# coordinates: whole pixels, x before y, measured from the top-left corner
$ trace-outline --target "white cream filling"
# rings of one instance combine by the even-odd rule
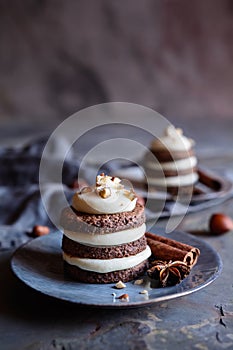
[[[72,202],[72,206],[78,211],[79,211],[91,214],[111,214],[130,211],[134,210],[136,204],[137,198],[131,199],[125,194],[124,190],[117,190],[111,189],[111,196],[107,198],[102,198],[94,191],[86,193],[75,193]]]
[[[155,185],[164,187],[169,186],[186,186],[194,184],[198,179],[198,175],[197,173],[193,173],[188,175],[169,177],[159,178],[154,178],[148,177],[147,179],[149,184],[151,185]]]
[[[92,246],[108,246],[125,244],[140,239],[145,233],[146,229],[146,225],[144,224],[139,227],[131,229],[124,230],[116,232],[103,234],[95,234],[89,233],[75,232],[67,230],[64,230],[64,235],[68,237],[70,239],[76,242],[87,245]]]
[[[146,164],[146,166],[148,169],[161,171],[162,170],[175,170],[180,171],[195,167],[197,164],[197,158],[195,157],[189,157],[191,158],[187,158],[179,160],[175,160],[170,162],[158,163],[150,161],[149,160]]]
[[[99,273],[106,273],[131,268],[139,264],[145,260],[148,259],[151,254],[150,246],[147,246],[146,249],[136,255],[123,258],[106,259],[100,260],[102,259],[93,259],[81,258],[73,257],[63,253],[63,258],[68,264],[76,266],[84,270],[91,271]]]

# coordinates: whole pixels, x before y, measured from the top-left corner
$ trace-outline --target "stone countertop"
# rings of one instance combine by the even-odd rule
[[[10,258],[13,251],[1,252],[0,259],[1,272],[0,277],[0,336],[2,349],[6,350],[21,349],[27,350],[50,349],[127,349],[188,349],[233,349],[233,277],[232,273],[233,259],[232,253],[233,239],[233,231],[221,236],[202,235],[201,237],[218,251],[223,261],[223,270],[218,279],[203,289],[189,295],[175,299],[158,303],[149,307],[120,310],[110,310],[85,308],[59,301],[41,294],[27,287],[14,276],[10,268]],[[187,215],[179,226],[179,230],[188,231],[197,229],[201,231],[207,227],[209,216],[214,212],[223,212],[233,216],[233,198],[217,206],[198,213]],[[206,159],[205,163],[212,168],[226,169],[226,162],[229,163],[229,154],[227,160],[221,160]],[[161,220],[157,225],[163,227],[167,221]],[[232,170],[233,165],[228,165],[228,171]]]

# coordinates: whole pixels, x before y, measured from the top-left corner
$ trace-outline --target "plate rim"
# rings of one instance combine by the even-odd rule
[[[191,200],[190,198],[190,203],[197,204],[195,203],[213,202],[227,199],[229,196],[233,195],[233,182],[227,176],[223,175],[216,171],[208,169],[208,167],[202,166],[199,165],[197,169],[197,173],[203,173],[211,178],[212,180],[217,181],[221,184],[221,190],[216,190],[210,193],[196,194],[192,195]],[[168,192],[154,191],[149,192],[143,189],[139,188],[135,185],[136,190],[139,194],[152,200],[161,201],[165,200],[169,202],[174,202],[174,197],[170,194]],[[130,181],[134,182],[134,178],[129,178]],[[134,165],[130,167],[136,167]],[[141,181],[136,181],[136,183]]]
[[[10,266],[11,264],[11,269],[16,277],[29,288],[41,294],[63,302],[71,303],[78,306],[83,307],[112,309],[120,309],[133,308],[148,307],[152,305],[160,302],[178,298],[191,294],[200,290],[206,287],[216,280],[220,275],[222,271],[223,267],[223,263],[220,254],[207,242],[185,231],[175,230],[171,233],[169,235],[174,233],[179,235],[180,234],[185,235],[193,240],[198,243],[204,244],[214,254],[217,260],[217,270],[205,281],[201,283],[197,286],[187,290],[160,296],[152,299],[136,301],[121,303],[94,303],[92,302],[88,303],[63,297],[60,297],[51,293],[43,291],[37,288],[31,284],[24,280],[17,270],[17,264],[15,264],[15,260],[17,259],[17,255],[21,253],[25,247],[36,242],[40,240],[48,239],[49,235],[57,235],[58,231],[61,235],[63,233],[58,230],[53,232],[48,235],[35,238],[30,240],[23,244],[15,250],[11,257]],[[161,228],[156,228],[156,232],[160,234]],[[164,288],[171,288],[176,286],[166,287]],[[98,288],[98,284],[94,285]],[[80,284],[82,282],[76,282]],[[111,284],[106,284],[107,286]]]

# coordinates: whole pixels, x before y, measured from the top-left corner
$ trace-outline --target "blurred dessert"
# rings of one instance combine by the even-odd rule
[[[197,159],[194,150],[194,141],[184,136],[181,129],[176,129],[173,125],[169,125],[161,138],[153,140],[151,144],[149,152],[146,154],[144,162],[144,167],[146,174],[148,183],[151,189],[154,189],[159,191],[171,193],[172,195],[181,194],[188,194],[192,193],[194,185],[198,181],[197,166]]]

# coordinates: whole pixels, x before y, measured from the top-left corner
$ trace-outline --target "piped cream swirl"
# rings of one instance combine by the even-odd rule
[[[131,211],[135,208],[137,199],[133,191],[127,190],[124,187],[120,182],[122,181],[118,178],[109,176],[102,174],[97,176],[96,181],[96,185],[75,193],[72,200],[72,206],[78,211],[90,214],[112,214],[124,212]]]
[[[164,136],[160,137],[160,139],[156,139],[152,141],[151,146],[151,151],[155,151],[163,149],[167,149],[171,151],[187,151],[191,149],[194,144],[193,140],[188,138],[183,135],[183,131],[180,129],[176,128],[172,125],[169,125],[165,131]]]

